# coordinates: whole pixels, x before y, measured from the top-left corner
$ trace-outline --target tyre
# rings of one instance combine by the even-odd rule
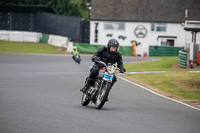
[[[83,93],[81,102],[82,106],[87,106],[88,105],[90,101],[89,96],[84,93]]]
[[[101,109],[104,105],[107,100],[111,87],[111,83],[105,82],[105,84],[102,89],[102,90],[98,92],[97,96],[96,103],[95,102],[96,109]]]

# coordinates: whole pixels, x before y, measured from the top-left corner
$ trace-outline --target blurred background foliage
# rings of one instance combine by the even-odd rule
[[[25,5],[23,6],[29,5],[46,6],[51,6],[55,8],[60,15],[73,16],[77,17],[81,17],[85,19],[85,20],[89,20],[90,18],[90,12],[86,5],[86,4],[91,2],[91,0],[0,0],[0,5]]]

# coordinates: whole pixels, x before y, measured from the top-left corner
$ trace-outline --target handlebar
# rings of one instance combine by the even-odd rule
[[[105,62],[101,61],[98,62],[98,63],[104,66],[107,66]],[[120,73],[124,73],[124,71],[120,70],[122,69],[116,68],[114,69],[120,71]],[[116,65],[115,63],[114,65]]]
[[[125,72],[118,68],[114,68],[119,71],[121,72],[119,73],[123,73]]]
[[[102,61],[99,61],[99,64],[103,64],[101,65],[106,66],[106,63]]]

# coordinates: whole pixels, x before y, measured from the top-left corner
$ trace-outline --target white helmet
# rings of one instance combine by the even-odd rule
[[[76,50],[78,48],[75,46],[73,46],[73,49]]]

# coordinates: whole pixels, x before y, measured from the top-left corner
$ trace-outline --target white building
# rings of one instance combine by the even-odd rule
[[[190,32],[186,32],[182,24],[185,20],[185,11],[187,8],[188,14],[186,19],[193,20],[200,20],[200,1],[198,0],[161,0],[105,0],[92,0],[92,5],[90,27],[90,44],[106,45],[109,39],[114,38],[119,40],[121,46],[131,46],[131,41],[134,40],[141,43],[137,48],[137,53],[141,55],[145,52],[148,52],[149,46],[162,46],[160,45],[167,46],[184,47],[186,43],[191,43],[192,35]],[[200,35],[198,32],[197,37],[197,43],[200,43]]]

